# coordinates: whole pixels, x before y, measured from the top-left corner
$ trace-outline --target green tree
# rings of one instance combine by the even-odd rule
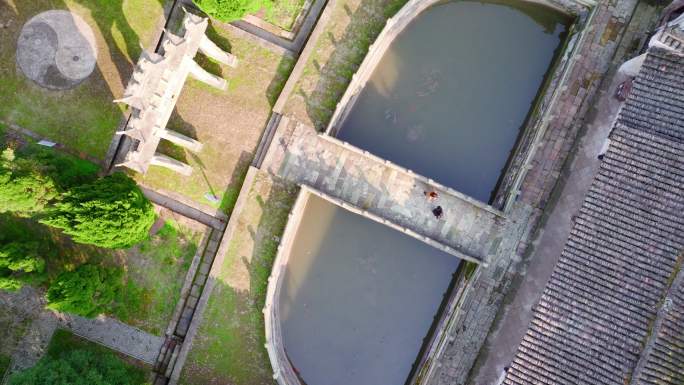
[[[87,317],[93,317],[110,311],[123,286],[123,273],[121,269],[107,268],[88,264],[84,264],[74,270],[61,273],[48,289],[46,297],[48,303],[47,307],[54,310],[76,314]]]
[[[248,14],[256,12],[265,7],[269,7],[272,5],[272,1],[268,0],[193,0],[196,5],[206,13],[215,19],[226,22],[237,20]]]
[[[71,235],[76,242],[107,248],[127,248],[147,238],[149,230],[155,219],[154,211],[152,206],[132,179],[121,173],[116,173],[90,183],[73,188],[68,192],[64,194],[62,198],[41,222],[63,230],[65,234]]]
[[[42,174],[39,166],[34,162],[28,160],[16,158],[13,150],[8,148],[3,151],[0,157],[0,212],[11,212],[22,215],[29,215],[43,211],[48,204],[59,196],[57,189],[51,178]]]
[[[0,246],[0,289],[9,290],[14,290],[18,289],[26,282],[44,272],[45,268],[45,260],[40,255],[39,250],[39,246],[37,242],[27,242],[15,241]]]
[[[9,380],[9,385],[140,385],[146,383],[143,375],[128,368],[124,362],[112,353],[104,352],[97,354],[87,350],[74,350],[63,353],[60,357],[45,356],[33,367],[12,375]]]

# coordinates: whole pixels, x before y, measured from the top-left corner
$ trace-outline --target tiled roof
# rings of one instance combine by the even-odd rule
[[[684,56],[666,54],[665,50],[651,49],[635,81],[630,95],[618,118],[618,122],[626,126],[647,131],[654,131],[680,141],[684,140]]]
[[[533,317],[504,381],[507,385],[526,384],[575,385],[584,384],[626,385],[630,383],[638,363],[645,359],[644,369],[640,373],[639,384],[673,384],[665,371],[684,373],[682,306],[681,289],[672,288],[674,301],[664,300],[681,262],[684,239],[684,59],[656,50],[650,52],[614,127],[609,148],[579,212],[567,243],[538,304],[533,311]],[[673,302],[673,307],[662,322],[656,322],[659,311],[667,301]]]
[[[644,366],[637,376],[638,380],[635,384],[642,385],[679,385],[684,384],[684,284],[680,281],[664,304],[665,315],[662,322],[659,326],[655,340],[646,357]]]

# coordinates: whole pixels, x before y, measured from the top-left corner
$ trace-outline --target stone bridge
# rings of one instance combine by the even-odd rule
[[[353,211],[389,225],[411,236],[465,260],[486,264],[487,256],[494,252],[500,240],[500,230],[504,220],[503,215],[491,207],[444,186],[325,134],[319,134],[312,128],[283,117],[277,130],[263,166],[273,174],[299,184],[308,186],[340,201]],[[431,210],[438,205],[442,207],[444,214],[440,219],[435,218]],[[439,197],[431,203],[425,196],[425,191],[436,191]]]

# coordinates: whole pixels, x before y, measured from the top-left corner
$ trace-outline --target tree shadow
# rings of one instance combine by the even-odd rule
[[[262,212],[258,219],[246,212],[242,214],[245,224],[239,226],[232,242],[235,247],[231,247],[227,253],[224,269],[215,280],[215,286],[204,314],[204,321],[200,333],[193,344],[193,350],[203,356],[201,360],[189,359],[184,368],[183,379],[196,383],[216,385],[234,382],[239,377],[244,384],[271,384],[273,371],[270,366],[265,344],[263,307],[265,303],[267,286],[280,238],[284,230],[290,209],[296,197],[296,189],[292,183],[276,182],[267,189],[257,187],[247,204],[251,210],[257,204]],[[241,248],[239,242],[253,243],[253,248]],[[224,359],[224,355],[233,357],[228,363]],[[212,346],[222,346],[219,351]]]
[[[0,76],[3,80],[0,90],[9,100],[0,99],[6,106],[19,112],[12,118],[13,122],[58,141],[65,140],[68,148],[80,150],[79,156],[92,155],[102,156],[121,117],[121,108],[110,102],[120,95],[120,86],[126,85],[133,69],[133,63],[141,52],[139,36],[127,20],[124,0],[101,1],[97,0],[74,0],[68,3],[61,0],[0,1],[0,46],[5,47],[0,54]],[[72,88],[64,91],[53,91],[42,88],[29,81],[15,64],[16,42],[24,23],[38,14],[53,9],[64,10],[81,14],[97,36],[101,36],[104,41],[97,46],[98,56],[95,70],[88,78]],[[148,15],[131,7],[133,15],[148,17],[146,31],[153,32],[157,25],[157,12]],[[164,0],[151,0],[148,5],[164,4]]]
[[[294,59],[284,54],[281,58],[276,69],[276,73],[269,84],[266,91],[266,96],[271,107],[274,106],[282,91],[296,62]]]
[[[236,203],[250,165],[254,157],[252,153],[243,150],[240,154],[239,158],[234,168],[228,185],[222,197],[219,209],[229,216],[230,216]]]
[[[127,20],[124,8],[124,0],[110,0],[106,1],[96,0],[75,0],[81,5],[89,9],[93,18],[97,24],[109,47],[113,60],[122,79],[122,83],[125,85],[131,75],[133,68],[130,64],[135,64],[141,53],[144,47],[137,32],[135,31]],[[163,9],[165,4],[165,0],[155,0]],[[117,33],[121,35],[119,39],[122,43],[124,47],[120,47],[116,37]],[[144,16],[151,17],[149,14]]]

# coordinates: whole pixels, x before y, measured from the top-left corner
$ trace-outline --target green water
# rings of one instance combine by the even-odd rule
[[[284,347],[292,363],[307,385],[360,385],[403,384],[406,380],[460,261],[460,260],[390,228],[342,209],[314,195],[307,204],[302,221],[297,231],[284,279],[280,300]]]
[[[452,1],[435,6],[425,11],[398,36],[380,62],[336,136],[342,139],[484,202],[489,202],[501,174],[561,43],[570,21],[564,14],[537,4],[509,1],[476,2],[472,1]]]

